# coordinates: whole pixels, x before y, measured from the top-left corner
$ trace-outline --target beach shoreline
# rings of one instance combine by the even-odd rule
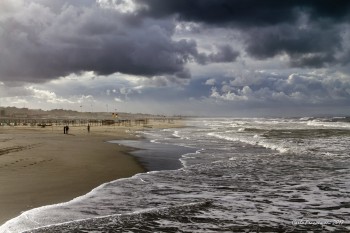
[[[51,126],[43,128],[24,126],[8,127],[0,127],[0,225],[19,215],[24,211],[42,206],[66,202],[85,194],[102,184],[118,179],[132,176],[138,173],[146,172],[145,167],[134,157],[129,153],[135,149],[129,147],[107,142],[113,140],[136,140],[141,137],[136,135],[136,131],[148,130],[141,126],[92,126],[89,134],[86,126],[78,126],[70,127],[69,134],[63,134],[63,126]],[[155,122],[147,126],[154,128],[164,128],[181,127],[181,123]]]

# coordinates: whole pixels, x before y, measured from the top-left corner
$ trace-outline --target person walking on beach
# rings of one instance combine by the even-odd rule
[[[66,126],[64,126],[64,134],[66,134]]]
[[[89,123],[87,127],[88,133],[90,133],[90,127]]]
[[[68,134],[69,130],[69,126],[67,126],[69,125],[65,126],[65,133]]]

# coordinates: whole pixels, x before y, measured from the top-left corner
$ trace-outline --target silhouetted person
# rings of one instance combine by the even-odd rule
[[[89,123],[87,127],[88,133],[90,133],[90,127]]]
[[[69,126],[67,124],[66,129],[66,134],[68,134],[69,130]]]
[[[66,126],[64,126],[64,134],[66,134]]]

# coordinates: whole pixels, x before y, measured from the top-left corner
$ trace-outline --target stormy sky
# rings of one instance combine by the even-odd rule
[[[49,109],[59,108],[89,111],[143,112],[147,113],[222,116],[284,116],[337,115],[350,114],[350,0],[298,0],[290,1],[268,0],[76,0],[0,0],[0,106],[10,106]]]

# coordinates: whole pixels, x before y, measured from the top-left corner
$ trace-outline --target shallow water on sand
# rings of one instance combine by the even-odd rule
[[[190,127],[185,128],[148,131],[145,135],[150,141],[139,147],[146,149],[147,153],[137,152],[143,162],[153,166],[155,171],[136,175],[130,178],[122,179],[102,185],[86,195],[68,203],[36,209],[28,212],[1,227],[0,232],[13,232],[41,227],[33,232],[111,232],[306,232],[349,232],[350,200],[350,125],[347,118],[307,119],[243,119],[218,118],[214,119],[194,119],[188,122]],[[160,171],[162,156],[166,156],[166,146],[173,155],[168,161],[177,161],[178,155],[184,153],[181,158],[182,168],[176,170],[175,164],[168,170]],[[179,151],[177,158],[172,152]]]

